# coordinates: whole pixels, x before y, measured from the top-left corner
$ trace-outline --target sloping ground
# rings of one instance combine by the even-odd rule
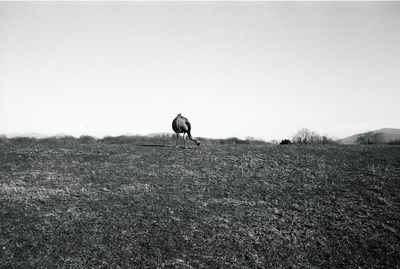
[[[385,143],[392,142],[390,141],[400,140],[400,129],[390,128],[383,128],[381,129],[372,131],[372,133],[381,133],[382,135],[382,142]],[[365,134],[366,133],[360,133],[362,134],[357,134],[341,139],[340,138],[337,142],[340,144],[346,145],[355,144],[358,137]]]
[[[75,267],[87,268],[100,267],[219,268],[255,268],[259,267],[282,268],[318,267],[323,268],[400,268],[400,146],[251,146],[247,145],[191,148],[187,150],[168,147],[144,147],[128,145],[84,145],[59,148],[39,145],[28,147],[0,144],[0,267]]]

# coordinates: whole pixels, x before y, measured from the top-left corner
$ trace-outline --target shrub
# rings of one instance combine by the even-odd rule
[[[61,146],[59,145],[66,146],[77,145],[78,143],[78,139],[74,138],[76,137],[65,135],[62,135],[58,136],[54,136],[40,139],[39,141],[44,143],[45,144],[53,146]]]
[[[304,128],[300,130],[293,136],[293,143],[300,144],[317,144],[321,143],[322,140],[319,134],[306,128]]]
[[[7,144],[9,142],[7,136],[5,135],[0,135],[0,144]]]
[[[287,139],[284,139],[278,144],[283,145],[287,145],[292,144],[291,140]]]
[[[248,136],[247,138],[246,136],[246,142],[247,140],[248,144],[255,145],[262,145],[267,143],[264,140]]]
[[[329,144],[334,145],[332,144],[337,144],[334,140],[326,136],[322,136],[321,143],[322,144]]]
[[[382,133],[378,133],[369,132],[362,134],[357,137],[356,142],[358,144],[382,144],[383,142],[383,135]]]
[[[396,139],[396,140],[389,141],[388,144],[391,145],[400,145],[400,139]]]
[[[96,143],[96,139],[94,137],[86,135],[81,135],[78,140],[80,142],[78,143],[87,144],[91,144]]]

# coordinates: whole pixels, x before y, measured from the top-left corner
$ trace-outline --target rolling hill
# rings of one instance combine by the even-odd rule
[[[384,128],[376,130],[370,132],[375,133],[380,133],[382,134],[383,142],[385,142],[386,143],[391,141],[400,139],[400,129],[392,128]],[[356,134],[336,141],[340,144],[355,144],[358,137],[362,135],[368,133],[366,132],[364,133]]]

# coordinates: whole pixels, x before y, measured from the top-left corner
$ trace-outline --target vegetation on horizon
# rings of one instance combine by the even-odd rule
[[[78,138],[67,135],[58,135],[44,138],[26,137],[13,137],[9,138],[4,135],[0,135],[0,143],[15,143],[24,145],[37,143],[41,143],[51,145],[64,145],[87,144],[99,143],[112,144],[126,144],[149,145],[164,145],[166,146],[175,144],[176,135],[172,133],[170,134],[159,134],[150,136],[140,135],[131,135],[109,136],[98,138],[87,135],[83,135]],[[311,145],[322,144],[328,144],[332,145],[338,143],[334,139],[327,136],[320,136],[317,132],[304,128],[296,132],[291,139],[284,139],[280,142],[275,140],[269,142],[251,137],[246,137],[246,139],[241,139],[234,137],[222,139],[199,137],[202,145],[255,145],[278,144],[282,145],[301,144],[307,144]],[[396,139],[388,142],[383,142],[383,133],[370,132],[358,135],[355,143],[361,145],[383,144],[396,145],[400,145],[400,140]]]
[[[296,132],[292,139],[292,142],[296,144],[333,144],[337,143],[332,139],[326,136],[322,136],[317,133],[306,128],[303,128]]]
[[[23,137],[16,137],[8,138],[5,136],[0,136],[0,143],[14,143],[24,145],[34,144],[36,143],[52,145],[64,145],[91,144],[95,143],[104,144],[125,144],[148,145],[175,145],[176,137],[174,134],[161,134],[159,135],[150,136],[134,135],[108,136],[101,138],[97,138],[87,135],[83,135],[78,138],[66,135],[64,136],[54,136],[45,138]],[[203,145],[232,145],[239,144],[237,145],[245,144],[249,145],[260,144],[266,144],[268,143],[260,139],[250,138],[250,137],[244,140],[235,137],[223,139],[216,139],[199,137]]]
[[[361,134],[357,137],[356,142],[358,144],[383,144],[383,135],[382,133],[366,132],[368,133]]]

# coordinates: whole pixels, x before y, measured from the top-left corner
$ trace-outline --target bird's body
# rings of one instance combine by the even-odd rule
[[[176,147],[178,147],[178,143],[179,133],[182,133],[183,135],[184,140],[185,144],[185,148],[187,148],[187,147],[185,135],[186,133],[189,138],[189,139],[195,142],[198,147],[200,144],[199,140],[192,137],[191,134],[191,125],[187,118],[184,117],[180,114],[178,114],[176,118],[173,120],[172,124],[172,128],[176,134]]]

